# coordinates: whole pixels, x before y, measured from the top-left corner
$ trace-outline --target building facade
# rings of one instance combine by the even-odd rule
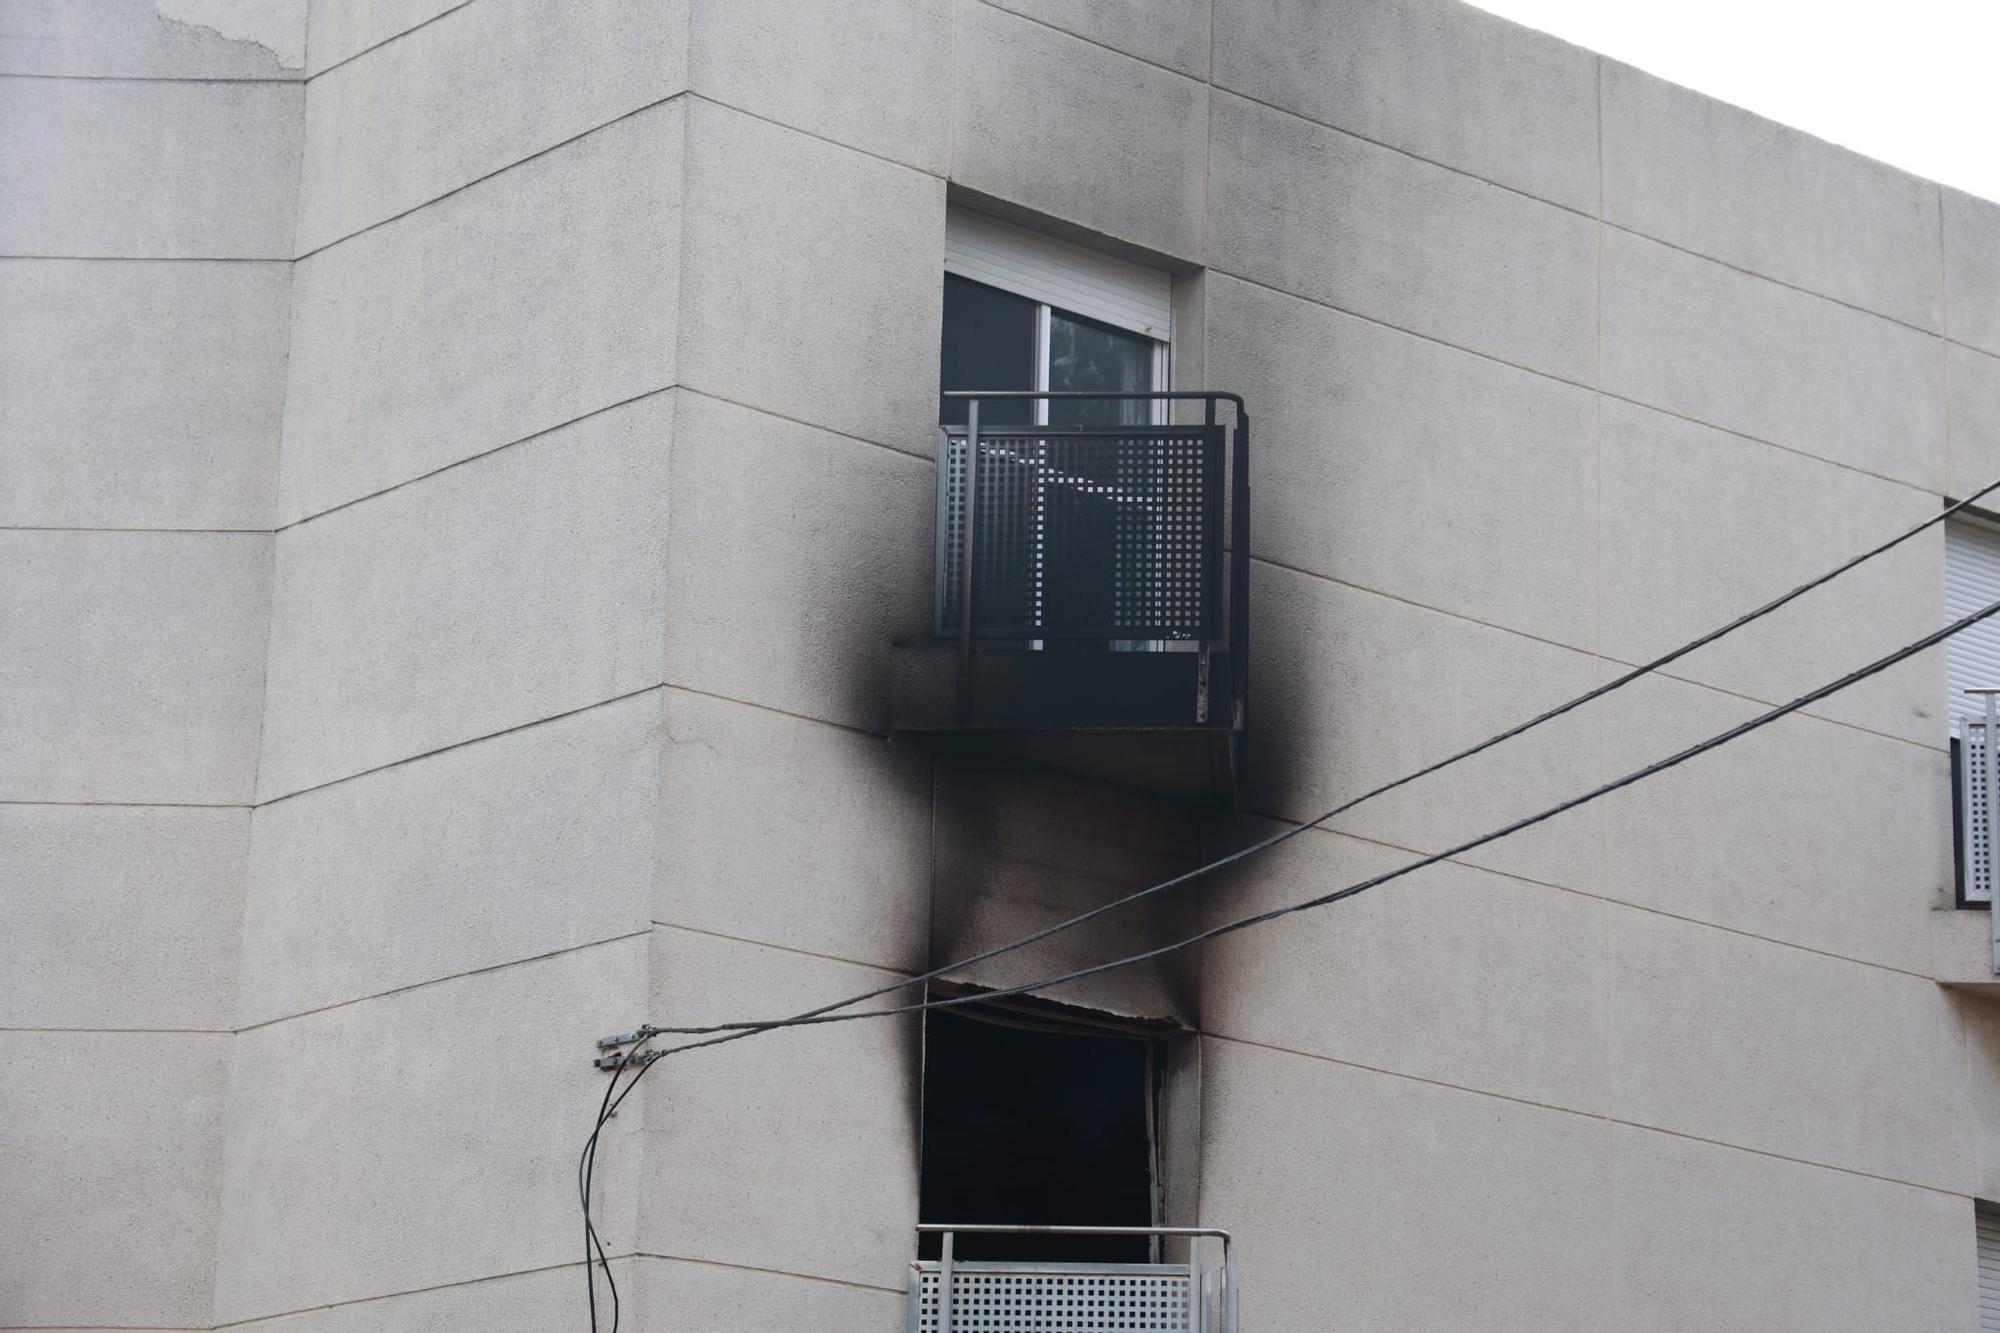
[[[0,1328],[540,1331],[584,1322],[575,1158],[603,1092],[595,1041],[638,1024],[719,1022],[794,1012],[974,953],[1298,820],[1578,693],[2000,478],[2000,210],[1445,0],[574,0],[0,1]],[[1974,1200],[2000,1197],[2000,1018],[1986,914],[1956,907],[1945,654],[1934,651],[1668,775],[1370,895],[1057,991],[1044,1014],[1146,1034],[1153,1219],[1233,1233],[1249,1330],[1960,1329],[1979,1325]],[[1254,415],[1249,757],[1233,814],[891,733],[893,655],[932,634],[936,437],[949,229],[967,217],[1155,276],[1173,385],[1240,392]],[[633,1329],[897,1330],[927,1178],[925,1084],[944,1034],[911,1017],[782,1032],[666,1062],[606,1130],[595,1209]],[[951,976],[961,986],[1011,986],[1356,880],[1553,803],[1783,701],[1943,623],[1946,539],[1937,529],[1732,640],[1183,893]]]

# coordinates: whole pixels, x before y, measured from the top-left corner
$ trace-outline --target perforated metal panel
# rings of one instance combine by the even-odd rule
[[[1993,902],[1993,833],[1992,784],[1993,759],[1984,722],[1967,718],[1959,721],[1958,745],[1960,810],[1961,870],[1964,897],[1967,902]]]
[[[981,432],[973,544],[973,631],[982,640],[1213,640],[1221,637],[1225,444],[1222,427],[1142,426],[1123,431],[1040,428]],[[940,435],[938,632],[957,632],[964,554],[966,438],[961,434]]]
[[[1193,1280],[1185,1265],[1051,1265],[1019,1266],[989,1263],[961,1263],[953,1271],[950,1333],[1190,1333],[1198,1328],[1192,1304]],[[935,1333],[940,1328],[938,1264],[919,1264],[912,1295],[914,1333]]]

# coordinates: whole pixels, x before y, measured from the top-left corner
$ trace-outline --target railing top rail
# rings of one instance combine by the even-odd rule
[[[1045,400],[1157,400],[1180,401],[1223,401],[1232,404],[1240,415],[1247,415],[1243,397],[1235,392],[1186,390],[1176,391],[1121,391],[1117,392],[1067,391],[992,390],[941,391],[941,398],[957,400],[1020,399]]]
[[[1177,1237],[1212,1237],[1228,1241],[1232,1237],[1228,1231],[1214,1228],[1068,1225],[1056,1224],[960,1224],[918,1223],[914,1229],[921,1234],[956,1233],[1063,1235],[1154,1236]]]

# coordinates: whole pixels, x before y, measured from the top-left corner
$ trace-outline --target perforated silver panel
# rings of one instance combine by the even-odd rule
[[[1197,1328],[1192,1315],[1192,1283],[1187,1267],[1179,1265],[1048,1265],[960,1264],[953,1270],[951,1333],[1189,1333]],[[938,1265],[920,1264],[912,1292],[914,1333],[935,1333],[940,1327]]]
[[[1961,809],[1961,868],[1966,902],[1993,902],[1993,818],[1991,784],[1992,761],[1984,722],[1961,718],[1959,726],[1959,770]]]

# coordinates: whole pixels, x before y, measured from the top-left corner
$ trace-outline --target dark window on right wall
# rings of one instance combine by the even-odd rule
[[[1038,1013],[973,1005],[926,1015],[920,1215],[924,1223],[1149,1226],[1156,1221],[1158,1040],[1058,1021]],[[964,1235],[954,1241],[957,1258],[1146,1263],[1152,1252],[1148,1238]],[[938,1237],[925,1236],[921,1256],[937,1257]]]

